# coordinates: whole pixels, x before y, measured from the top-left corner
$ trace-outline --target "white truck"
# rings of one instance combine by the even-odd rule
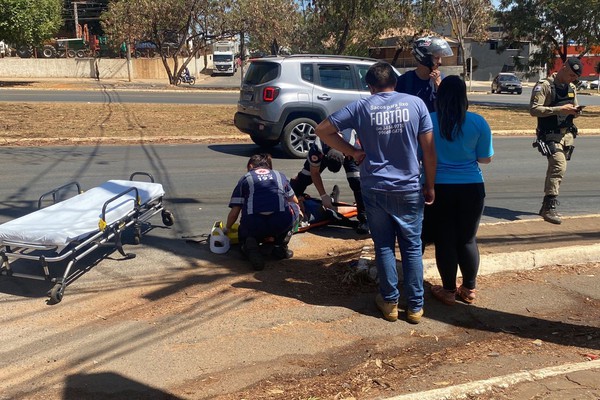
[[[237,70],[237,65],[235,56],[237,44],[233,41],[219,41],[213,44],[213,75],[234,75]]]

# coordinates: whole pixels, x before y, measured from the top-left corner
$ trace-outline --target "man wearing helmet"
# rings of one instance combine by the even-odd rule
[[[434,106],[437,89],[443,78],[441,72],[438,68],[442,63],[442,57],[452,56],[453,52],[447,42],[443,39],[431,36],[418,38],[414,41],[412,53],[418,62],[418,66],[415,70],[409,71],[403,74],[398,78],[395,90],[398,92],[414,95],[422,99],[427,106],[429,113],[435,111]]]

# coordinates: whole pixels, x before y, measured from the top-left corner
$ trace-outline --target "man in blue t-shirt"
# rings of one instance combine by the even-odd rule
[[[395,253],[396,237],[400,249],[407,302],[407,321],[413,323],[419,323],[423,312],[423,268],[421,246],[421,231],[424,203],[432,204],[435,196],[433,184],[435,180],[436,160],[431,118],[424,102],[416,96],[395,92],[396,76],[392,66],[384,62],[378,62],[369,68],[365,78],[372,95],[352,103],[331,115],[317,127],[316,134],[323,142],[347,155],[353,157],[360,165],[361,187],[370,229],[375,247],[379,284],[379,293],[376,298],[376,305],[388,321],[397,321],[399,292]],[[362,149],[356,149],[336,133],[349,128],[356,130]],[[427,181],[422,189],[420,182],[420,161],[417,150],[420,145],[422,152],[422,161]]]
[[[437,90],[444,76],[438,68],[442,63],[442,57],[447,57],[453,55],[451,48],[445,40],[437,37],[426,36],[415,40],[413,44],[413,48],[412,53],[418,62],[417,69],[402,74],[397,80],[395,91],[414,95],[422,99],[425,103],[430,113],[434,111],[435,101]]]

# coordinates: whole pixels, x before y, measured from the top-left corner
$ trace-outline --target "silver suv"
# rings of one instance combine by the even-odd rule
[[[281,143],[283,150],[292,157],[303,158],[307,155],[310,143],[315,139],[314,128],[331,113],[340,109],[351,102],[370,95],[365,79],[366,73],[370,66],[380,60],[345,56],[315,55],[293,55],[253,59],[246,73],[241,88],[237,111],[234,118],[234,124],[240,131],[249,134],[255,144],[265,147],[271,147]]]

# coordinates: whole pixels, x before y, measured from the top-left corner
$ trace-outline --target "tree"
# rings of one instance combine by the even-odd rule
[[[231,3],[215,0],[118,0],[111,3],[107,12],[102,14],[102,25],[104,30],[114,41],[132,44],[137,40],[149,40],[156,44],[170,83],[176,85],[178,79],[191,60],[212,41],[238,32],[227,24],[225,16]],[[184,58],[180,65],[180,57]]]
[[[553,66],[557,54],[564,62],[567,57],[567,49],[571,44],[580,46],[581,50],[580,57],[593,47],[600,44],[600,0],[591,0],[584,2],[577,0],[501,0],[500,9],[496,14],[498,21],[503,25],[506,36],[501,50],[527,40],[538,48],[524,64],[519,58],[515,58],[515,65],[521,69],[527,69],[548,63]]]
[[[353,0],[349,1],[329,0],[313,0],[307,7],[304,14],[306,23],[305,27],[306,33],[302,38],[313,51],[337,54],[344,54],[367,55],[368,47],[376,44],[384,33],[392,29],[411,26],[412,0]]]
[[[463,72],[463,76],[467,77],[467,60],[465,57],[465,38],[471,38],[477,41],[482,41],[487,40],[487,32],[493,13],[493,7],[490,0],[439,0],[441,12],[446,16],[452,27],[452,30],[459,44],[460,53],[462,57]]]
[[[257,50],[265,51],[274,47],[272,53],[277,53],[280,47],[290,47],[294,39],[299,28],[301,17],[300,11],[297,4],[294,0],[237,0],[234,3],[230,12],[227,17],[232,26],[239,27],[238,31],[242,32],[249,37],[251,47]]]
[[[46,40],[54,36],[61,26],[63,21],[61,17],[62,7],[62,0],[0,0],[0,37],[8,42],[18,45],[31,45],[35,46],[40,45]]]

